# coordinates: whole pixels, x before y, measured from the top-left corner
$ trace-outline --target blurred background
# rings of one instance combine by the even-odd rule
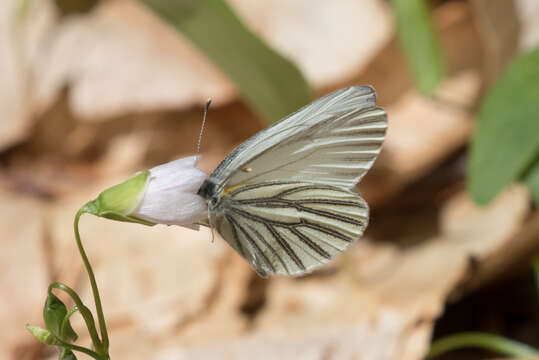
[[[77,290],[86,304],[94,309],[87,276],[74,242],[73,219],[78,209],[104,189],[139,171],[195,152],[205,101],[213,98],[202,142],[200,167],[208,173],[239,143],[297,108],[330,91],[350,85],[372,85],[388,115],[390,129],[381,155],[359,188],[373,210],[365,237],[332,263],[305,277],[261,279],[220,237],[212,243],[210,231],[160,226],[148,227],[86,216],[81,219],[81,234],[99,285],[110,335],[112,359],[423,359],[436,339],[466,331],[481,331],[539,348],[539,302],[532,258],[539,253],[539,216],[535,202],[539,197],[539,3],[535,0],[341,0],[205,1],[123,0],[5,0],[0,3],[0,222],[2,249],[0,256],[1,308],[0,359],[58,359],[56,349],[40,344],[23,327],[28,323],[43,326],[42,311],[49,283],[59,280]],[[483,359],[516,354],[466,348],[443,355],[442,359]],[[78,314],[72,320],[82,346],[91,343]]]

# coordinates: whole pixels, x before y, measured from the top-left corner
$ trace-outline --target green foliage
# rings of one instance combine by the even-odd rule
[[[426,357],[428,359],[436,357],[450,351],[465,348],[479,348],[488,350],[511,357],[522,357],[538,355],[537,350],[529,346],[500,336],[477,332],[465,332],[444,337],[434,342]]]
[[[531,167],[539,154],[539,48],[520,56],[511,63],[502,76],[489,91],[481,106],[476,130],[471,147],[471,156],[469,166],[469,187],[472,198],[479,204],[485,204],[489,202],[508,184],[513,180],[522,177],[528,168],[533,167],[526,177],[526,181],[535,195],[536,200],[539,196],[539,174],[538,165]]]
[[[47,330],[57,338],[67,343],[71,343],[77,339],[77,335],[72,328],[70,323],[67,309],[63,302],[57,297],[53,293],[49,293],[43,310],[43,315]]]
[[[36,339],[45,344],[55,346],[60,350],[59,357],[60,360],[72,360],[77,358],[72,351],[78,351],[86,354],[97,360],[111,360],[108,351],[108,337],[105,325],[102,327],[102,333],[103,341],[100,340],[97,334],[93,317],[90,310],[83,304],[79,296],[73,289],[59,282],[56,282],[49,285],[48,293],[43,312],[44,319],[47,329],[44,329],[37,326],[27,325],[26,328]],[[72,328],[70,322],[71,316],[79,311],[84,320],[92,340],[92,349],[90,349],[74,344],[78,337]],[[66,307],[62,301],[52,293],[52,289],[57,289],[62,290],[68,294],[77,305],[68,311]],[[80,242],[80,236],[78,232],[78,222],[82,213],[79,209],[74,223],[76,239],[78,243],[81,255],[88,265],[87,258]],[[102,314],[101,302],[97,300],[96,305],[100,322],[104,325],[104,318]],[[90,274],[91,284],[95,285],[95,279],[90,268]],[[94,300],[99,299],[97,291]]]
[[[411,68],[416,85],[423,94],[431,94],[443,79],[445,71],[445,65],[438,37],[432,25],[426,0],[392,0],[391,2],[397,22],[399,39]]]
[[[62,360],[72,360],[77,358],[72,351],[78,351],[86,354],[96,360],[111,360],[108,351],[108,337],[106,334],[106,328],[103,332],[103,338],[107,340],[106,344],[98,338],[93,317],[89,309],[82,303],[80,298],[74,290],[63,284],[56,282],[49,285],[48,293],[43,312],[46,329],[31,325],[26,326],[27,330],[38,340],[44,344],[54,346],[60,351],[58,359]],[[84,320],[92,340],[92,349],[87,348],[74,344],[78,337],[72,328],[70,322],[71,316],[79,311]],[[52,293],[52,289],[59,289],[64,291],[72,298],[76,305],[69,312],[61,300]],[[96,303],[96,307],[101,311],[100,303]],[[77,216],[76,225],[80,216]],[[77,235],[77,239],[81,238]]]
[[[311,97],[310,90],[305,80],[297,68],[289,61],[272,50],[244,26],[223,0],[180,0],[176,1],[160,0],[139,0],[151,9],[190,40],[232,80],[237,85],[238,89],[255,111],[270,123],[276,121],[310,101]]]
[[[76,356],[74,354],[71,350],[65,349],[63,349],[59,357],[59,360],[77,360]]]

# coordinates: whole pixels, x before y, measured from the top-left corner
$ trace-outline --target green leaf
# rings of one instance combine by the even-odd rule
[[[420,91],[426,94],[431,94],[443,79],[445,71],[445,64],[439,40],[437,35],[432,25],[426,0],[392,0],[391,2],[397,22],[399,40],[405,52],[409,65],[411,68],[416,85]]]
[[[539,206],[539,160],[536,160],[534,164],[533,165],[524,177],[524,181],[530,190],[536,204]]]
[[[47,297],[43,312],[43,315],[46,327],[51,333],[60,338],[60,331],[62,322],[67,313],[67,308],[60,299],[50,292]]]
[[[69,343],[76,340],[78,336],[77,335],[72,328],[68,318],[65,322],[64,319],[68,314],[67,308],[61,300],[52,293],[49,293],[44,307],[43,314],[46,327],[53,335],[62,340]]]
[[[251,32],[243,24],[223,0],[139,0],[178,30],[196,46],[226,74],[237,86],[239,91],[254,110],[270,123],[276,121],[293,112],[311,100],[310,90],[300,71],[289,61],[275,52]]]
[[[478,204],[485,204],[489,202],[507,185],[513,180],[519,178],[532,164],[539,153],[539,48],[519,56],[510,64],[500,79],[495,83],[486,96],[481,106],[475,134],[471,146],[471,154],[469,166],[469,189],[472,197]],[[536,176],[532,175],[530,184],[536,184]]]
[[[75,307],[74,307],[65,315],[63,320],[61,324],[60,331],[61,339],[65,341],[66,342],[71,343],[77,340],[78,336],[72,328],[72,327],[70,323],[70,317],[79,310]]]
[[[60,360],[77,360],[76,356],[74,354],[71,350],[65,349],[64,348],[60,354],[59,359]]]

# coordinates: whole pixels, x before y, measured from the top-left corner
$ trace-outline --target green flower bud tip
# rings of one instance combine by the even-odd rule
[[[155,223],[142,219],[136,217],[131,215],[132,210],[137,207],[145,193],[148,183],[150,171],[143,171],[135,174],[127,180],[121,183],[104,190],[96,199],[86,204],[81,210],[85,212],[93,214],[97,216],[119,221],[140,223],[146,225],[155,225]]]
[[[49,345],[57,345],[59,344],[54,335],[53,335],[47,330],[37,326],[31,325],[26,325],[27,330],[39,341],[44,344]]]

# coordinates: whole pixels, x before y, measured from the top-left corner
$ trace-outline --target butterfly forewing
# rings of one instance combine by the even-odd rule
[[[302,274],[326,263],[343,251],[362,235],[368,220],[368,208],[366,203],[357,193],[336,187],[304,182],[265,182],[235,187],[231,190],[224,192],[213,214],[212,222],[217,225],[218,230],[229,244],[249,262],[260,275],[265,276],[272,273],[290,275]]]
[[[316,101],[254,136],[242,144],[229,155],[210,176],[209,181],[228,186],[249,183],[269,181],[291,180],[315,182],[347,188],[352,188],[370,168],[379,153],[384,139],[387,126],[386,114],[383,109],[376,107],[376,98],[373,88],[365,86],[359,86],[344,89],[334,92]]]

